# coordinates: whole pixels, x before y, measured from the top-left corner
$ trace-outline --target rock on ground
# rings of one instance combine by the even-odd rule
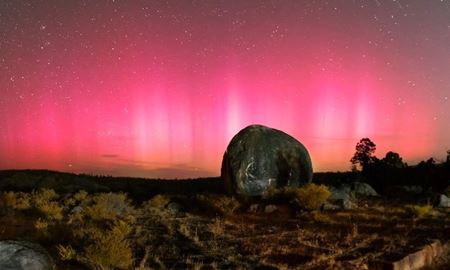
[[[355,183],[351,183],[350,187],[353,193],[358,196],[379,196],[379,195],[369,184],[360,182],[353,182]]]
[[[446,195],[442,194],[440,196],[439,203],[439,207],[448,208],[450,207],[450,197],[449,199]]]
[[[184,211],[183,206],[182,206],[178,203],[174,202],[170,202],[166,207],[166,208],[171,214],[176,215],[180,215],[184,213]]]
[[[259,205],[257,204],[253,204],[248,208],[248,212],[251,213],[256,213],[258,211],[259,207]]]
[[[374,196],[379,196],[379,194],[369,185],[365,183],[358,182],[354,182],[350,184],[344,184],[338,187],[329,187],[329,189],[331,193],[330,199],[333,200],[351,200],[357,198],[355,197],[363,196],[367,197]]]
[[[224,155],[222,163],[221,175],[228,193],[248,197],[261,195],[270,188],[279,188],[287,186],[299,186],[311,182],[313,176],[311,159],[307,150],[301,143],[291,136],[281,131],[260,125],[252,125],[245,128],[235,135],[228,146]]]
[[[348,199],[344,199],[343,201],[342,199],[342,208],[345,210],[351,210],[357,208],[357,203],[352,200]]]
[[[354,198],[354,194],[353,194],[349,185],[342,185],[339,187],[335,187],[331,186],[330,185],[329,190],[331,193],[330,198],[328,198],[332,201],[344,200],[348,199],[352,199]]]
[[[337,205],[329,206],[325,207],[329,210],[333,210],[331,209],[335,206],[342,209],[349,210],[357,208],[358,206],[356,202],[356,199],[361,196],[366,197],[374,197],[379,195],[371,186],[366,183],[356,182],[348,184],[344,184],[338,187],[330,186],[329,189],[331,193],[330,197],[330,201],[337,203]]]
[[[272,213],[276,211],[277,211],[278,207],[277,209],[277,206],[273,205],[267,205],[266,207],[265,205],[264,212],[267,213]]]
[[[0,269],[5,270],[49,270],[54,269],[53,260],[44,248],[39,245],[30,242],[22,241],[0,241]]]

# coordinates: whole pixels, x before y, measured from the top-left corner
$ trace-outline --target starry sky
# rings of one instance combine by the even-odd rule
[[[355,145],[362,137],[370,137],[377,145],[377,156],[382,157],[389,149],[398,152],[410,164],[431,157],[442,159],[450,145],[450,0],[338,0],[334,1],[242,0],[95,1],[53,0],[18,1],[2,0],[0,4],[0,169],[44,168],[71,172],[128,176],[182,178],[219,175],[222,156],[232,136],[247,125],[257,123],[283,130],[301,141],[309,150],[316,171],[348,170]]]

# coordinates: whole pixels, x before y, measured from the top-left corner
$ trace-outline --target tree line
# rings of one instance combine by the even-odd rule
[[[408,165],[398,153],[391,151],[387,152],[385,156],[381,159],[375,156],[376,144],[368,138],[362,138],[356,145],[355,152],[350,161],[352,165],[352,171],[356,172],[360,172],[361,178],[366,182],[373,186],[378,192],[384,192],[388,188],[392,186],[401,185],[414,186],[412,185],[420,186],[427,190],[442,191],[450,185],[450,150],[447,150],[447,156],[445,161],[439,162],[432,158],[422,161],[415,165]]]

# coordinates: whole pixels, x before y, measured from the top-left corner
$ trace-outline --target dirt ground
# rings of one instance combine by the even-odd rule
[[[177,217],[161,213],[143,221],[142,235],[139,239],[147,239],[147,243],[142,243],[152,255],[152,259],[145,258],[142,262],[142,266],[173,269],[188,268],[196,269],[237,268],[246,269],[250,268],[265,269],[369,269],[369,262],[376,260],[392,260],[401,258],[436,239],[445,242],[450,241],[450,215],[447,210],[435,209],[427,216],[419,219],[412,217],[405,206],[400,203],[391,203],[378,199],[361,201],[358,209],[348,210],[296,213],[286,206],[278,205],[276,210],[271,213],[260,212],[256,213],[243,212],[224,216],[206,216],[190,213]],[[447,255],[438,259],[431,269],[450,269],[450,261]],[[146,238],[145,234],[153,237]]]
[[[248,212],[249,205],[242,206],[233,213],[217,213],[198,206],[198,201],[179,197],[174,199],[177,203],[175,208],[170,206],[148,208],[137,206],[138,212],[133,231],[128,240],[133,251],[133,269],[321,269],[369,269],[370,262],[376,260],[393,260],[398,259],[437,239],[444,243],[450,241],[450,211],[436,208],[422,218],[413,217],[404,202],[387,201],[379,198],[360,200],[356,209],[344,210],[301,212],[295,211],[289,205],[276,205],[269,214],[263,205],[259,205],[259,210]],[[44,237],[39,237],[27,215],[14,215],[9,212],[0,216],[0,239],[23,238],[38,242],[45,246],[55,258],[59,269],[87,269],[86,266],[69,261],[60,261],[53,245],[59,241],[49,233]],[[448,250],[445,255],[437,258],[433,264],[425,269],[450,269],[450,254]],[[61,225],[60,232],[65,227]]]

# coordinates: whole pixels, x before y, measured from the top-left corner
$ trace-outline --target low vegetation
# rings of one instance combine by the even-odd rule
[[[262,198],[267,201],[272,202],[290,202],[294,201],[300,206],[306,210],[315,210],[320,209],[323,204],[327,201],[331,194],[328,188],[324,185],[319,185],[311,183],[301,187],[288,187],[280,189],[271,188],[263,194]]]
[[[291,188],[286,191],[291,197],[298,200],[299,205],[303,206],[306,210],[317,210],[327,201],[331,194],[327,187],[323,185],[309,184],[302,187],[293,189]]]
[[[423,218],[431,214],[433,209],[433,206],[429,204],[425,204],[427,205],[417,205],[407,206],[407,211],[412,215],[417,218]]]
[[[411,246],[426,245],[429,238],[449,241],[450,217],[448,210],[436,207],[418,200],[413,202],[391,201],[377,197],[358,200],[359,208],[348,210],[321,210],[331,195],[326,185],[310,184],[297,188],[271,189],[255,202],[240,201],[233,197],[212,193],[180,194],[160,193],[137,199],[123,192],[95,192],[89,191],[61,192],[50,189],[38,189],[27,192],[17,191],[0,192],[0,239],[15,239],[22,238],[42,244],[53,256],[57,264],[57,269],[140,269],[246,269],[253,268],[302,269],[367,269],[369,260],[394,252],[401,254],[411,251]],[[275,211],[266,211],[269,207]]]
[[[6,211],[17,211],[17,218],[22,218],[32,222],[35,232],[27,232],[27,236],[51,242],[55,242],[55,246],[62,261],[72,261],[93,269],[125,269],[132,265],[133,259],[129,238],[133,230],[134,222],[134,209],[126,195],[122,193],[102,193],[90,195],[83,190],[70,196],[68,194],[63,198],[52,189],[42,189],[31,193],[13,192],[3,192],[0,196],[0,206],[4,207]]]
[[[210,194],[202,194],[195,196],[200,206],[204,210],[208,211],[212,211],[218,214],[224,215],[233,213],[240,207],[240,203],[236,198],[228,196],[215,194]]]

